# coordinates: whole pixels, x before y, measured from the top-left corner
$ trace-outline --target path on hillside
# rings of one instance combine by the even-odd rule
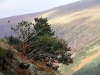
[[[92,61],[93,59],[97,58],[100,54],[100,52],[98,52],[90,56],[87,56],[85,59],[81,60],[80,64],[76,67],[72,69],[73,71],[73,73],[77,71],[85,65]],[[68,75],[70,75],[69,73]]]

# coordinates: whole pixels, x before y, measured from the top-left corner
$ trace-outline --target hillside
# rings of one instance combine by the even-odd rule
[[[5,36],[5,35],[9,35],[13,34],[11,30],[10,29],[10,25],[8,24],[8,20],[10,20],[12,25],[13,26],[17,25],[17,23],[23,20],[29,21],[33,21],[35,17],[47,17],[49,21],[50,24],[51,22],[52,28],[56,31],[56,35],[60,37],[63,37],[67,42],[68,40],[69,46],[70,46],[75,50],[79,49],[81,47],[85,44],[86,46],[86,44],[90,44],[96,41],[95,39],[98,39],[100,30],[100,24],[99,26],[100,20],[99,22],[100,14],[99,16],[100,8],[100,1],[98,0],[91,0],[85,1],[87,0],[83,1],[85,0],[73,3],[66,5],[60,6],[56,8],[41,12],[37,13],[23,15],[11,17],[5,18],[4,19],[0,19],[0,36],[1,38]]]
[[[9,45],[7,40],[5,39],[0,39],[0,75],[58,75],[58,73],[57,73],[49,67],[45,65],[47,64],[45,62],[41,60],[42,61],[38,61],[38,62],[31,58],[30,59],[26,56],[28,55],[23,54],[23,52],[16,50],[13,46]]]
[[[99,73],[100,67],[100,59],[99,61],[100,56],[99,56],[91,62],[86,65],[80,69],[80,70],[73,74],[74,75],[100,75],[100,71]]]
[[[100,13],[100,0],[82,0],[80,1],[69,4],[61,6],[48,10],[41,12],[28,14],[16,16],[14,16],[6,18],[0,19],[0,38],[3,38],[5,35],[8,36],[12,34],[13,36],[13,32],[10,29],[10,24],[9,26],[8,21],[10,21],[12,26],[14,27],[19,22],[23,20],[29,21],[33,22],[35,17],[47,17],[49,22],[54,30],[55,30],[56,36],[58,36],[60,38],[64,38],[68,43],[68,44],[72,49],[74,53],[73,58],[75,54],[79,56],[74,59],[75,63],[67,68],[65,67],[67,66],[63,65],[58,69],[60,70],[64,70],[63,73],[64,71],[63,75],[65,75],[67,74],[66,70],[71,68],[71,70],[73,66],[77,66],[80,62],[80,61],[88,56],[97,53],[99,49],[99,46],[96,50],[95,47],[96,45],[100,45],[99,43],[100,43]],[[79,57],[81,58],[78,58]]]

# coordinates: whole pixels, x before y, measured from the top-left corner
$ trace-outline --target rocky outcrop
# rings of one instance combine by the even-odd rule
[[[4,75],[4,74],[0,72],[0,75]]]
[[[15,75],[14,70],[15,70],[15,66],[13,66],[17,64],[15,63],[13,63],[12,59],[13,61],[13,57],[9,57],[6,55],[2,57],[0,57],[0,63],[1,71],[2,71],[4,75]]]
[[[1,70],[0,75],[44,75],[42,74],[41,73],[34,64],[29,61],[26,63],[25,64],[23,60],[25,60],[19,56],[13,55],[11,55],[5,54],[4,56],[0,57],[0,72]],[[27,58],[27,60],[28,60],[28,59]]]

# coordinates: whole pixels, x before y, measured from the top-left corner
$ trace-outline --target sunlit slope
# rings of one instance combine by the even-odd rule
[[[8,24],[8,20],[12,21],[11,22],[12,27],[13,26],[17,25],[17,23],[23,20],[29,21],[33,22],[34,18],[37,17],[47,17],[49,22],[50,23],[51,23],[52,28],[56,31],[56,35],[60,37],[66,39],[64,40],[68,41],[69,45],[70,46],[73,48],[71,49],[75,51],[86,45],[89,45],[93,43],[97,40],[98,40],[100,36],[99,32],[100,34],[100,13],[99,15],[100,11],[100,0],[83,0],[81,1],[80,1],[66,5],[60,6],[46,11],[35,13],[22,15],[10,17],[2,19],[0,19],[0,36],[1,38],[5,36],[5,35],[8,36],[12,34],[14,35],[13,33],[10,29],[10,25]]]
[[[98,57],[94,59],[94,60],[83,67],[79,70],[73,74],[71,75],[100,75],[100,56],[98,56]]]
[[[62,37],[67,41],[69,42],[69,46],[71,46],[75,49],[76,49],[81,46],[90,44],[91,43],[92,43],[97,40],[100,36],[100,13],[99,15],[100,11],[100,7],[98,6],[96,7],[87,9],[73,13],[67,15],[61,16],[56,17],[48,21],[53,25],[53,26],[56,31],[57,36]]]
[[[3,38],[5,35],[8,36],[12,34],[13,36],[14,34],[10,29],[10,25],[8,23],[9,19],[10,21],[12,26],[18,25],[17,24],[17,23],[23,20],[29,21],[33,22],[35,17],[46,17],[48,18],[48,22],[50,23],[52,27],[55,31],[56,35],[61,38],[64,38],[68,43],[68,44],[72,49],[72,50],[74,53],[73,57],[75,57],[74,59],[74,63],[73,64],[68,66],[62,65],[61,65],[59,69],[63,75],[65,75],[72,72],[73,70],[73,68],[77,67],[80,63],[80,61],[86,58],[86,56],[92,55],[96,53],[100,50],[100,18],[100,0],[84,0],[77,2],[66,5],[60,6],[46,11],[35,13],[28,14],[16,16],[0,19],[0,38]],[[78,55],[77,57],[74,56]],[[99,43],[99,45],[96,44]]]
[[[77,57],[74,58],[74,63],[67,66],[65,65],[61,65],[59,68],[60,73],[61,71],[61,75],[73,75],[71,74],[76,75],[97,75],[97,74],[94,73],[99,73],[98,75],[99,75],[100,74],[98,69],[97,66],[98,68],[99,63],[97,62],[96,61],[94,66],[93,62],[94,64],[94,59],[97,59],[97,57],[100,58],[98,57],[100,54],[100,40],[97,40],[97,41],[89,46],[83,47]],[[92,61],[92,64],[91,65],[87,67],[87,64],[91,63]],[[78,50],[77,54],[79,52]],[[97,61],[99,61],[98,59]],[[87,72],[88,71],[90,72]],[[76,74],[73,74],[74,73]]]

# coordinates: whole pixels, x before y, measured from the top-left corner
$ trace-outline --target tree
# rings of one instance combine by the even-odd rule
[[[11,36],[10,36],[7,38],[5,39],[9,39],[8,42],[10,45],[17,45],[21,42],[20,41],[18,38]]]
[[[28,41],[30,37],[32,37],[36,34],[34,30],[33,25],[31,22],[29,23],[26,21],[21,21],[23,22],[19,23],[18,24],[15,28],[11,27],[11,28],[15,33],[16,34],[18,39],[24,43]]]
[[[11,27],[11,28],[15,33],[20,40],[24,43],[28,41],[37,36],[41,36],[46,35],[53,36],[54,35],[54,31],[53,33],[52,30],[50,26],[47,22],[48,22],[47,19],[48,18],[35,18],[35,23],[34,24],[30,22],[28,23],[27,21],[23,21],[19,23],[18,24],[15,28]],[[8,21],[9,23],[11,22],[9,21]]]
[[[20,23],[18,23],[18,24],[15,28],[11,27],[12,30],[16,33],[17,37],[21,42],[20,45],[25,52],[27,53],[27,51],[26,50],[31,48],[31,49],[28,54],[28,57],[32,58],[36,60],[39,60],[44,59],[47,63],[48,65],[48,62],[50,66],[53,62],[57,61],[61,63],[68,64],[73,62],[72,58],[70,56],[72,55],[68,52],[71,51],[71,48],[69,48],[65,40],[63,39],[59,39],[54,37],[54,32],[51,28],[51,26],[52,25],[48,24],[47,18],[35,18],[35,23],[27,22],[28,21],[23,21]],[[26,45],[27,44],[29,45]]]
[[[70,56],[72,55],[68,52],[71,51],[71,48],[69,47],[68,46],[66,42],[67,41],[62,40],[64,39],[60,39],[54,38],[46,35],[44,36],[38,37],[37,39],[32,41],[33,44],[31,46],[33,50],[30,54],[33,54],[31,55],[30,56],[37,60],[40,60],[42,57],[45,61],[46,59],[50,59],[50,58],[54,60],[52,61],[56,60],[61,63],[68,64],[73,62]]]
[[[46,35],[53,36],[54,34],[54,33],[51,28],[50,26],[52,26],[46,22],[48,22],[47,19],[48,18],[35,18],[34,30],[35,28],[37,35],[38,36],[42,36]]]

